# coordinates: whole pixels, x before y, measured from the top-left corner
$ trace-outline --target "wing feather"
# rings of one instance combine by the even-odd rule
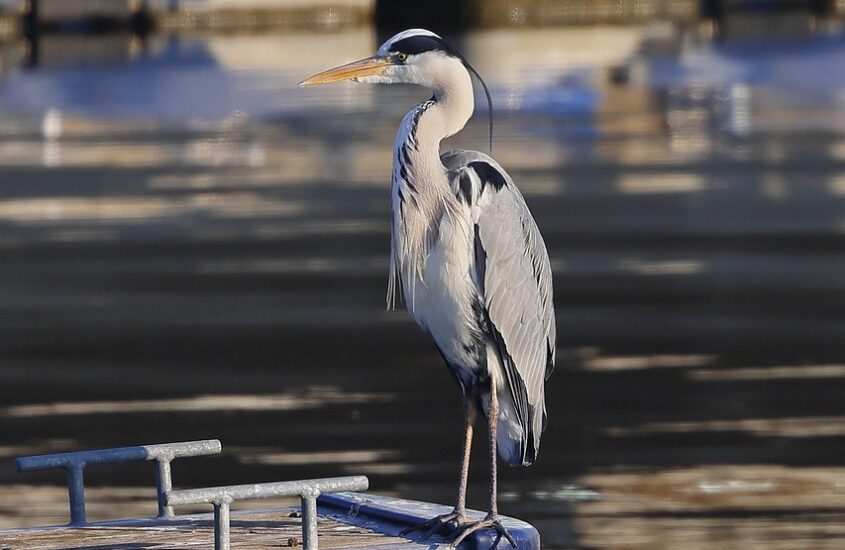
[[[523,462],[533,462],[545,422],[544,383],[554,368],[556,336],[551,269],[545,244],[521,194],[509,176],[493,159],[481,153],[470,151],[453,151],[443,155],[442,160],[449,170],[455,191],[471,198],[476,240],[476,266],[479,291],[504,363],[510,389],[523,430]],[[472,193],[466,193],[467,178],[475,184]]]

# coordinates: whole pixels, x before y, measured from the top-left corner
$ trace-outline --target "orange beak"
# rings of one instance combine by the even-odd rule
[[[346,64],[318,73],[299,83],[300,86],[306,86],[323,84],[337,81],[353,79],[359,77],[380,75],[384,72],[385,68],[392,65],[387,59],[375,56],[371,56],[351,63]]]

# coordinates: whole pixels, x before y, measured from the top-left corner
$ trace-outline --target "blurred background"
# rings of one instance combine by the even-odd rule
[[[430,94],[421,89],[344,84],[301,90],[295,83],[316,71],[371,54],[394,30],[422,26],[443,34],[474,64],[490,86],[496,110],[494,155],[520,185],[548,244],[554,270],[559,366],[546,387],[550,421],[536,467],[500,470],[500,510],[536,524],[547,548],[845,548],[845,2],[841,0],[312,0],[0,0],[0,528],[66,522],[67,506],[63,473],[16,474],[12,458],[26,454],[220,437],[225,455],[174,463],[177,487],[350,474],[369,474],[373,491],[446,503],[454,499],[462,427],[459,393],[435,349],[403,310],[385,312],[391,138],[404,112]],[[132,464],[87,470],[90,519],[154,515],[152,467]],[[445,146],[486,150],[485,104],[479,100],[477,117]],[[478,433],[469,504],[484,509],[487,488],[483,433]]]

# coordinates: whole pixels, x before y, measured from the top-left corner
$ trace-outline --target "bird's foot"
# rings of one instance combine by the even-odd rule
[[[477,521],[466,523],[463,527],[459,528],[458,532],[451,545],[451,548],[455,549],[470,535],[475,532],[482,529],[488,528],[496,530],[500,536],[505,538],[509,542],[513,548],[518,548],[514,539],[502,524],[497,514],[488,514],[484,519]]]
[[[400,533],[401,537],[416,531],[422,531],[423,533],[418,540],[424,540],[437,533],[449,536],[459,531],[467,522],[465,512],[456,509],[449,513],[437,516],[423,523],[409,527]]]

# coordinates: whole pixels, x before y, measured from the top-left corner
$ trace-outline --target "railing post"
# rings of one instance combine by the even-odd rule
[[[172,518],[174,515],[173,508],[166,505],[166,493],[172,489],[171,468],[170,459],[160,457],[157,461],[156,482],[158,506],[158,518]]]
[[[317,516],[316,502],[317,498],[320,494],[320,490],[306,490],[301,493],[301,514],[302,518],[303,546],[303,550],[318,550],[318,539]]]
[[[84,483],[83,473],[85,467],[85,463],[72,463],[66,468],[68,479],[68,489],[70,512],[70,525],[75,526],[85,525],[87,523],[86,514]]]
[[[229,504],[235,501],[297,495],[301,498],[302,538],[303,550],[318,550],[317,499],[321,494],[334,493],[341,491],[356,491],[367,490],[369,483],[365,476],[350,476],[345,477],[225,486],[170,491],[166,493],[166,505],[177,506],[192,504],[209,503],[214,506],[215,522],[215,549],[229,549]]]
[[[214,542],[215,550],[230,550],[230,507],[231,499],[224,498],[221,501],[214,503],[214,519],[215,523]]]

